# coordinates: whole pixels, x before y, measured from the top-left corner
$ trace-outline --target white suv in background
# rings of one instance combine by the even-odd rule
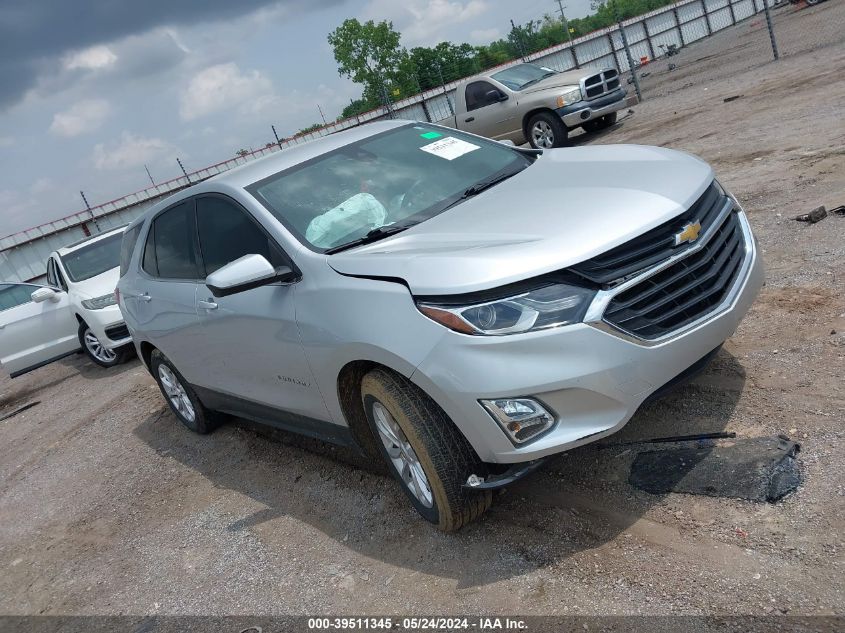
[[[124,226],[75,243],[51,253],[47,261],[47,279],[50,286],[61,289],[68,294],[71,312],[77,324],[77,333],[80,345],[89,357],[97,364],[108,367],[122,363],[130,349],[132,341],[114,296],[114,292],[119,276],[120,250]]]
[[[114,297],[114,291],[119,273],[120,251],[123,227],[98,235],[51,253],[47,261],[48,286],[25,283],[0,283],[0,364],[13,378],[77,352],[82,348],[95,363],[107,368],[120,363],[129,351],[132,342]]]

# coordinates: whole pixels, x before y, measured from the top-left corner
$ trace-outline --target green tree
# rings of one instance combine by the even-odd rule
[[[328,42],[332,46],[339,73],[364,86],[364,100],[368,103],[374,102],[381,103],[385,91],[388,96],[395,97],[398,89],[400,96],[407,91],[400,68],[407,64],[407,53],[400,43],[400,34],[394,30],[392,22],[382,21],[377,24],[371,20],[362,24],[356,19],[347,19],[328,36]]]

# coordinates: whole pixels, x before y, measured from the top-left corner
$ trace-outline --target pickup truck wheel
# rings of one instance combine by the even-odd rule
[[[157,349],[152,351],[150,359],[150,366],[152,373],[172,411],[187,428],[199,434],[207,434],[216,428],[225,417],[221,414],[207,409],[200,401],[190,385],[178,371],[168,358]]]
[[[388,371],[375,368],[362,379],[361,394],[367,418],[379,449],[389,468],[420,515],[446,532],[455,531],[478,517],[490,507],[492,500],[492,492],[466,490],[461,486],[471,474],[484,474],[483,465],[471,446],[440,407],[416,386],[400,376]]]
[[[532,117],[528,124],[528,140],[532,147],[536,149],[547,149],[555,147],[561,147],[566,144],[568,136],[568,130],[561,120],[557,115],[547,112],[540,112]]]
[[[112,350],[106,348],[85,322],[81,322],[78,331],[78,337],[82,348],[90,359],[95,363],[103,367],[113,367],[123,362],[126,358],[128,350],[124,348],[120,348]]]
[[[591,133],[605,129],[615,124],[617,120],[617,113],[614,112],[592,120],[583,124],[584,130]]]

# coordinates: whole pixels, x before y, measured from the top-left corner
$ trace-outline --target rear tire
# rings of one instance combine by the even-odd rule
[[[225,419],[222,414],[207,409],[200,401],[193,389],[167,357],[156,349],[151,352],[150,363],[151,371],[171,410],[186,427],[199,434],[206,434],[214,430]]]
[[[591,133],[597,132],[612,126],[617,122],[617,113],[614,112],[587,122],[583,124],[584,130]]]
[[[377,445],[390,470],[419,514],[443,531],[451,532],[476,519],[491,506],[492,492],[465,490],[462,485],[471,474],[485,475],[484,465],[466,439],[439,406],[419,388],[402,377],[389,371],[376,369],[363,376],[361,394],[365,412]]]
[[[104,347],[98,338],[84,321],[79,324],[78,335],[81,347],[91,361],[103,367],[112,367],[121,364],[126,358],[128,354],[128,350],[124,347],[111,350]]]
[[[561,147],[567,144],[568,136],[568,130],[560,118],[556,114],[549,112],[541,112],[536,114],[529,120],[527,128],[527,133],[528,140],[531,146],[536,149],[545,149]]]

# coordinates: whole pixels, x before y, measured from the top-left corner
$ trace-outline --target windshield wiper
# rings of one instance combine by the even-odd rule
[[[361,237],[351,241],[328,249],[324,251],[327,254],[331,254],[357,246],[373,242],[395,234],[405,230],[419,223],[420,222],[410,222],[410,223],[386,225],[372,229],[368,233]]]
[[[520,86],[519,90],[521,90],[528,86],[532,85],[544,79],[552,76],[559,73],[555,72],[548,72],[543,75],[530,80],[524,84]]]

